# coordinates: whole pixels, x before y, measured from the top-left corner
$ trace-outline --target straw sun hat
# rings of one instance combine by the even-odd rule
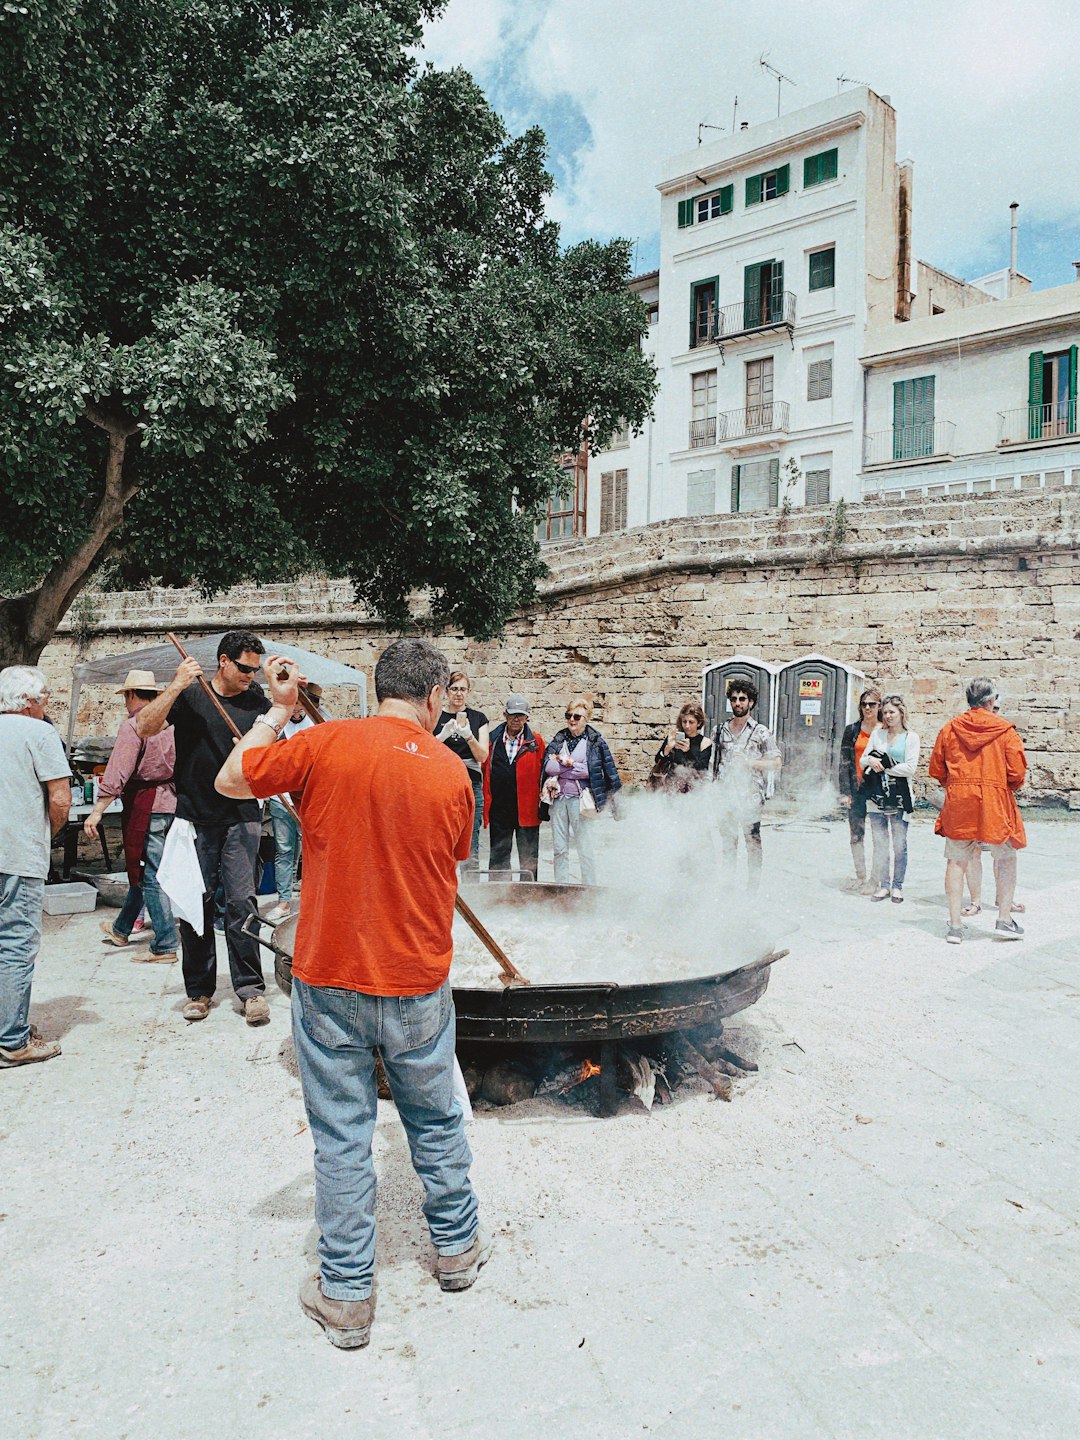
[[[121,686],[115,693],[120,696],[129,691],[142,690],[152,690],[160,693],[166,686],[157,683],[153,672],[148,670],[132,669],[127,674]]]

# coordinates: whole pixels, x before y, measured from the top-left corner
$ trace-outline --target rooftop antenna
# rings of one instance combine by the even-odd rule
[[[797,82],[781,72],[767,61],[768,52],[763,52],[758,61],[759,66],[775,79],[778,87],[777,106],[777,118],[781,112],[781,91],[783,82],[797,87]]]
[[[837,76],[838,94],[845,84],[851,84],[863,86],[870,88],[868,82],[842,74]]]
[[[706,123],[701,121],[698,126],[697,135],[697,144],[700,146],[703,142],[703,136],[702,132],[706,130],[711,130],[723,132],[725,127]]]

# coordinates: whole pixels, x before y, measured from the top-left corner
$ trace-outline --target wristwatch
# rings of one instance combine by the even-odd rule
[[[280,737],[284,724],[276,724],[264,715],[259,715],[254,722],[256,724],[263,724],[272,730],[276,738]]]

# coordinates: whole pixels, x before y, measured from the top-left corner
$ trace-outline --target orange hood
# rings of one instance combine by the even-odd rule
[[[998,739],[1015,727],[1003,717],[985,708],[971,709],[955,718],[952,724],[953,733],[966,757],[973,757],[989,744]]]

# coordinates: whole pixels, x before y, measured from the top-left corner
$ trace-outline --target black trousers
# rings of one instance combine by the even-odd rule
[[[217,970],[214,897],[220,883],[225,898],[225,933],[232,984],[237,997],[243,1000],[265,992],[259,944],[239,928],[250,913],[255,894],[255,868],[261,832],[260,821],[247,821],[225,826],[195,826],[196,848],[205,887],[203,902],[203,935],[198,935],[191,926],[177,917],[182,946],[182,969],[187,996],[213,996],[216,988]]]
[[[489,818],[490,840],[489,876],[499,872],[508,872],[511,868],[511,852],[515,836],[517,841],[518,867],[521,880],[532,881],[536,879],[538,860],[539,838],[539,826],[524,827],[491,814]]]

